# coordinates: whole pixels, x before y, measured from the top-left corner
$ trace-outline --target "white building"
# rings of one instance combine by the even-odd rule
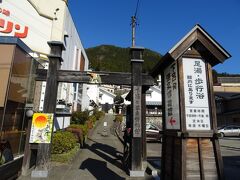
[[[114,103],[114,99],[116,96],[116,95],[109,91],[108,91],[104,88],[100,87],[99,90],[99,102],[101,105],[106,104],[108,104],[113,105]]]
[[[146,93],[146,113],[149,114],[162,114],[162,98],[161,89],[157,86],[151,86],[147,92]]]
[[[146,92],[146,114],[161,114],[162,112],[162,99],[161,88],[160,90],[159,86],[151,86]],[[121,95],[124,100],[124,104],[126,105],[130,105],[131,103],[131,101],[126,100],[128,93],[124,93],[126,94]]]
[[[92,108],[93,110],[95,104],[95,106],[99,106],[99,85],[94,84],[90,84],[88,85],[87,86],[87,91],[88,101],[91,102],[89,107],[87,109],[91,110]]]
[[[44,65],[47,70],[48,66],[48,60],[47,56],[50,52],[50,49],[47,43],[49,41],[60,41],[64,43],[66,50],[62,54],[63,61],[61,69],[70,70],[79,70],[84,71],[88,70],[88,66],[89,62],[81,42],[80,38],[73,21],[67,5],[67,0],[3,0],[0,4],[1,11],[0,14],[0,36],[14,36],[18,37],[36,53],[32,54]],[[72,110],[83,109],[87,108],[89,102],[86,95],[86,85],[72,84],[61,83],[59,86],[58,99],[65,102],[65,104],[72,105]],[[43,110],[44,99],[46,83],[38,82],[36,86],[35,105],[35,110],[39,111]]]

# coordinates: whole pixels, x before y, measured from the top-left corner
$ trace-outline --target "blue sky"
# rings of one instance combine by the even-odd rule
[[[139,25],[136,31],[136,45],[151,49],[160,53],[163,55],[169,51],[174,45],[198,23],[224,48],[233,56],[223,63],[213,67],[219,72],[236,73],[240,74],[240,0],[203,0],[199,1],[189,0],[140,0],[140,4],[138,12],[138,21]],[[69,0],[69,8],[80,35],[81,40],[85,48],[93,47],[98,45],[107,44],[123,47],[131,47],[131,25],[130,27],[131,17],[135,12],[137,0]]]

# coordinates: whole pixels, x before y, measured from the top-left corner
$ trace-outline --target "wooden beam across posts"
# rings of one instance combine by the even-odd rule
[[[130,176],[135,177],[144,177],[144,173],[145,171],[143,168],[142,162],[143,158],[142,153],[143,150],[142,145],[142,125],[143,127],[142,120],[142,75],[141,77],[142,71],[142,65],[144,61],[142,60],[143,48],[139,48],[133,47],[130,52],[131,54],[131,70],[132,74],[131,81],[131,88],[132,94],[131,101],[132,131],[132,135],[130,147],[131,166],[130,169]]]
[[[217,123],[215,101],[213,90],[212,75],[212,67],[217,64],[225,61],[230,55],[199,25],[196,25],[184,38],[171,49],[153,69],[152,76],[155,77],[161,73],[162,81],[163,103],[163,137],[162,150],[161,173],[161,179],[166,180],[190,180],[197,179],[201,180],[210,179],[224,179],[223,166],[217,131]]]
[[[59,70],[58,73],[57,81],[59,82],[74,83],[80,83],[93,84],[91,83],[100,84],[104,84],[125,85],[131,85],[131,73],[113,72],[83,71],[77,71],[63,70]],[[143,85],[150,86],[154,84],[154,80],[151,75],[146,74],[142,74],[142,81]],[[37,75],[35,79],[38,81],[46,81],[47,71],[48,70],[42,69],[38,69],[37,71]]]
[[[50,55],[48,56],[49,60],[49,66],[46,81],[46,89],[44,101],[44,105],[43,112],[46,113],[52,113],[54,114],[54,118],[53,123],[54,125],[56,108],[57,97],[58,83],[57,79],[58,75],[58,71],[60,68],[61,63],[62,59],[61,54],[62,56],[62,50],[65,48],[62,42],[50,41],[52,42],[48,42],[49,45],[51,49]],[[31,176],[35,178],[47,178],[48,176],[48,172],[50,168],[50,162],[51,150],[50,148],[51,144],[45,143],[39,143],[38,145],[37,156],[36,167],[34,171],[33,170]],[[53,127],[51,130],[53,134]]]

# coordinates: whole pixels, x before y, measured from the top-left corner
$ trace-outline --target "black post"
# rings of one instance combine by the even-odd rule
[[[54,115],[54,122],[55,120],[55,113],[57,97],[58,82],[57,79],[58,69],[59,71],[62,60],[62,52],[65,48],[62,42],[54,41],[48,42],[48,43],[51,48],[51,51],[49,57],[48,55],[49,61],[49,66],[47,75],[46,88],[44,102],[44,113],[53,113]],[[47,178],[48,176],[48,171],[50,167],[51,144],[45,143],[39,143],[38,146],[37,158],[36,167],[34,171],[32,171],[32,177],[38,177]]]
[[[130,148],[131,158],[131,163],[130,176],[138,177],[142,177],[144,176],[144,172],[142,164],[142,111],[142,78],[141,73],[142,75],[142,65],[144,61],[142,60],[143,52],[144,48],[134,47],[132,48],[131,49],[131,73],[132,71],[131,78],[132,83],[131,87],[132,95],[131,100],[132,104],[131,108],[132,122],[132,139]]]
[[[24,154],[22,166],[22,174],[23,176],[27,176],[29,172],[31,156],[31,151],[29,141],[30,137],[30,133],[32,124],[32,120],[33,110],[27,110],[26,115],[28,120],[28,124],[27,128],[28,126],[26,133],[26,140],[24,150]]]

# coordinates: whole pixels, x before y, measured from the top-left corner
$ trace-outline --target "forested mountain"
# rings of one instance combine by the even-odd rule
[[[130,72],[130,57],[129,52],[130,48],[123,48],[110,45],[103,45],[95,47],[86,49],[86,51],[88,58],[90,62],[90,68],[91,68],[95,71],[101,71],[122,72]],[[143,57],[144,61],[143,68],[143,72],[149,72],[154,66],[161,58],[161,56],[159,53],[152,51],[148,49],[146,49],[145,48]]]

